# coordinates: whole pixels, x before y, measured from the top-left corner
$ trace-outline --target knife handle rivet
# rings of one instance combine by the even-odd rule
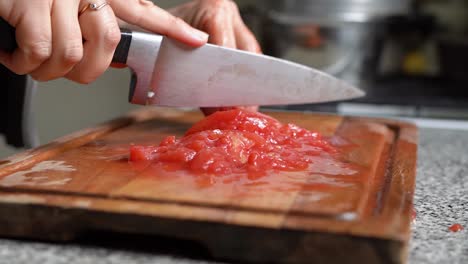
[[[155,95],[156,94],[152,91],[150,91],[147,93],[147,97],[149,98],[153,98]]]

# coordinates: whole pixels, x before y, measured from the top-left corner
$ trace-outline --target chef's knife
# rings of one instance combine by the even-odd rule
[[[133,72],[130,86],[129,101],[133,104],[192,107],[207,107],[249,105],[277,105],[327,102],[354,98],[365,95],[362,91],[321,71],[288,61],[268,56],[207,44],[198,48],[189,47],[172,39],[158,35],[126,30],[122,30],[121,39],[113,58],[113,62],[126,64]],[[12,51],[16,46],[14,31],[11,27],[0,31],[0,49]]]

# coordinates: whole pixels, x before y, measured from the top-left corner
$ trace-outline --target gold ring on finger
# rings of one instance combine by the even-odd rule
[[[98,11],[99,10],[108,5],[108,3],[106,2],[104,2],[100,4],[94,3],[90,3],[84,6],[79,12],[78,16],[80,16],[85,12],[88,10]]]

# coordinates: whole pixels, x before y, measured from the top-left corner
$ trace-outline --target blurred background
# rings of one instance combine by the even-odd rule
[[[431,120],[435,126],[444,126],[449,121],[462,127],[468,127],[464,120],[468,119],[468,11],[468,1],[463,0],[290,0],[260,1],[238,0],[238,4],[246,22],[258,38],[264,53],[318,68],[355,84],[367,93],[366,97],[354,101],[316,105],[279,106],[272,108],[305,111],[333,112],[344,114],[375,115],[401,117]],[[94,83],[89,85],[79,85],[63,79],[45,83],[28,83],[29,90],[23,95],[30,104],[23,111],[30,114],[17,117],[24,127],[29,126],[29,145],[44,144],[55,138],[116,117],[136,108],[127,102],[128,86],[130,82],[129,69],[110,69]],[[8,146],[0,135],[0,159],[22,149]],[[187,1],[153,1],[164,9]],[[14,116],[10,111],[9,116]]]

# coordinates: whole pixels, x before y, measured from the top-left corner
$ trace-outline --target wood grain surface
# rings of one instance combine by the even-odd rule
[[[130,144],[157,144],[168,135],[181,135],[194,123],[202,118],[201,113],[160,108],[144,108],[119,119],[68,136],[36,149],[25,152],[0,161],[0,236],[57,240],[70,240],[90,231],[97,230],[138,234],[153,234],[197,241],[207,247],[216,258],[240,261],[266,262],[367,263],[404,263],[410,231],[410,215],[414,189],[417,143],[417,129],[413,125],[391,120],[298,113],[275,112],[269,113],[283,122],[289,122],[321,133],[340,147],[340,157],[335,160],[316,158],[310,171],[272,173],[260,179],[248,179],[242,176],[220,178],[215,176],[195,177],[186,173],[161,171],[146,162],[134,163],[128,162],[128,152]]]

